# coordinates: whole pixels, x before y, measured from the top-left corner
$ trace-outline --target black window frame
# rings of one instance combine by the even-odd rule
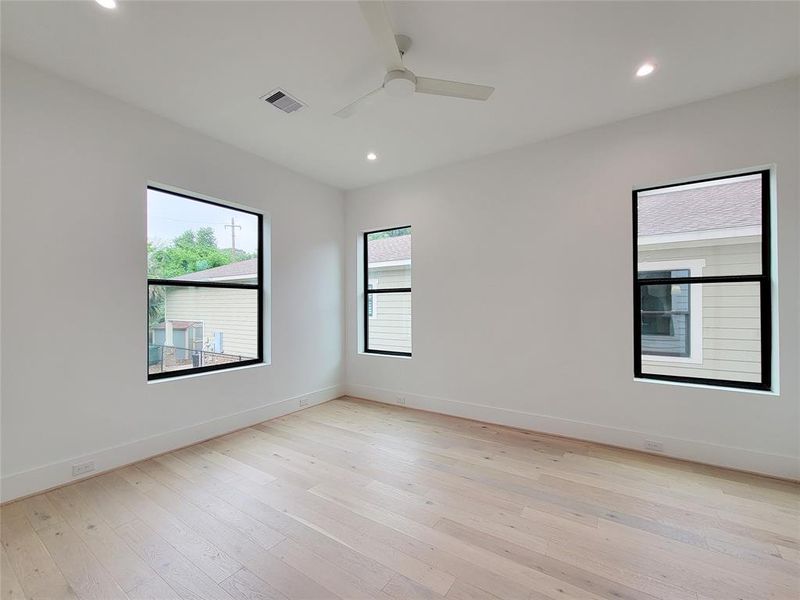
[[[732,174],[710,177],[664,185],[634,189],[632,193],[633,233],[633,322],[634,344],[634,375],[637,379],[656,380],[768,391],[772,390],[772,352],[771,251],[771,169],[759,169]],[[756,275],[694,276],[675,278],[639,278],[638,260],[638,197],[640,193],[689,185],[737,178],[759,174],[761,178],[761,207],[762,211],[761,234],[761,273]],[[760,292],[760,325],[761,379],[757,382],[646,373],[642,373],[641,285],[700,284],[704,283],[758,283]]]
[[[264,364],[264,312],[263,308],[264,294],[264,238],[263,215],[258,212],[231,205],[152,185],[148,185],[147,189],[203,203],[221,207],[226,209],[256,216],[258,225],[258,253],[257,270],[258,282],[254,284],[216,281],[218,282],[189,281],[148,277],[147,282],[148,308],[149,312],[149,292],[150,286],[184,287],[227,289],[236,289],[257,290],[257,346],[258,356],[252,359],[217,365],[209,365],[156,373],[148,373],[148,381],[177,378],[190,375],[215,371],[222,371],[251,365]],[[149,352],[150,338],[150,329],[148,321],[146,348]]]
[[[373,289],[369,289],[369,266],[368,236],[374,234],[403,229],[411,229],[411,225],[406,225],[363,232],[363,313],[364,353],[382,355],[412,357],[412,352],[393,351],[373,349],[369,348],[369,302],[370,296],[374,294],[391,293],[412,293],[412,287]]]

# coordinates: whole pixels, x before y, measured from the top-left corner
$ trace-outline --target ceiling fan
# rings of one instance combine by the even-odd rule
[[[402,58],[410,46],[412,40],[407,36],[394,34],[390,24],[385,3],[381,0],[361,0],[358,4],[375,40],[387,72],[381,86],[358,99],[334,114],[341,118],[347,118],[369,105],[379,95],[384,92],[392,96],[400,97],[409,96],[416,92],[444,96],[485,101],[495,91],[493,87],[417,76],[403,65]]]

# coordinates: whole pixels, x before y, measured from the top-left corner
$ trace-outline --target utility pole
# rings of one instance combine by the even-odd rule
[[[236,225],[233,217],[232,216],[230,225],[226,224],[224,226],[226,229],[229,228],[231,229],[232,240],[231,255],[232,261],[235,261],[236,257],[235,232],[237,228],[241,230],[241,225]]]

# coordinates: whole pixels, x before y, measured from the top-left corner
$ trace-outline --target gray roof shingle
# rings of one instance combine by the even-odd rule
[[[190,281],[203,281],[225,277],[226,278],[239,276],[243,278],[253,277],[257,275],[257,258],[252,258],[205,270],[191,273],[173,278],[177,280]]]
[[[638,209],[638,236],[648,236],[699,231],[715,230],[751,226],[761,226],[761,183],[758,178],[733,182],[681,190],[665,189],[663,193],[656,193],[639,196]]]
[[[411,258],[411,235],[398,236],[381,238],[368,241],[368,255],[370,263],[385,262],[409,259]]]

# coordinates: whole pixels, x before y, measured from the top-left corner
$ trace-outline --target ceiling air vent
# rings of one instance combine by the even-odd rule
[[[290,114],[304,107],[306,105],[301,102],[287,93],[285,90],[277,89],[261,97],[265,101],[284,112]]]

